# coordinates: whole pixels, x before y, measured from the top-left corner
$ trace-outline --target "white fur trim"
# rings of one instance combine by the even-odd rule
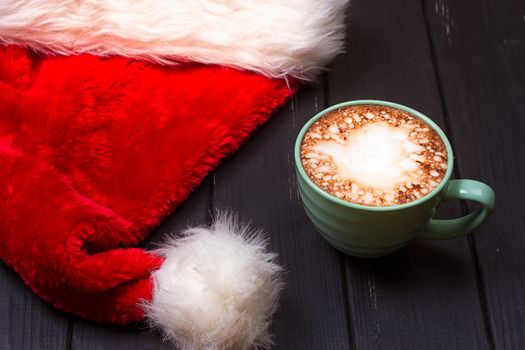
[[[165,261],[159,270],[153,272],[154,284],[154,293],[152,301],[144,306],[148,320],[155,327],[160,328],[167,338],[174,341],[182,350],[217,349],[251,349],[257,347],[265,348],[272,342],[268,330],[271,316],[276,308],[279,293],[282,287],[280,275],[281,269],[276,263],[274,254],[267,252],[265,243],[257,232],[252,232],[245,226],[240,226],[232,216],[223,215],[210,227],[191,228],[185,231],[185,236],[181,239],[172,238],[165,247],[158,252],[165,257]]]
[[[348,0],[150,0],[146,1],[128,0],[0,0],[0,42],[24,45],[41,52],[69,55],[87,52],[98,55],[118,55],[142,59],[164,64],[187,60],[196,62],[217,64],[255,71],[271,77],[291,76],[307,80],[315,77],[323,67],[341,51],[344,34],[344,10]]]

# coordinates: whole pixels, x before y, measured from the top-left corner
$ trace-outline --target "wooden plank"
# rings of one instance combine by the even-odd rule
[[[54,309],[30,290],[17,275],[4,264],[0,264],[0,349],[5,350],[53,350],[68,349],[70,322],[66,315]]]
[[[522,211],[522,202],[525,197],[524,179],[525,169],[525,96],[525,2],[521,0],[499,1],[495,0],[473,1],[434,0],[424,2],[437,58],[439,76],[449,122],[453,129],[457,157],[461,176],[481,180],[493,187],[496,193],[496,208],[492,217],[471,237],[481,271],[480,275],[483,297],[487,303],[486,315],[489,323],[495,349],[525,349],[525,216]]]
[[[378,259],[365,259],[347,258],[346,263],[350,311],[356,349],[489,349],[477,286],[476,275],[467,238],[440,242],[415,242],[392,256]],[[443,127],[444,123],[421,6],[417,1],[353,0],[349,14],[348,45],[347,53],[337,58],[329,75],[329,103],[334,104],[342,101],[366,98],[389,100],[410,106],[428,115]],[[462,215],[459,205],[449,207],[447,215],[452,216]]]
[[[77,350],[84,349],[88,350],[107,349],[151,350],[170,349],[175,349],[170,343],[163,343],[161,335],[156,332],[149,331],[143,323],[133,326],[123,327],[103,325],[79,319],[76,319],[73,325],[72,340],[72,349]],[[206,224],[209,220],[208,209],[209,197],[211,193],[211,182],[209,177],[204,182],[189,198],[186,202],[182,205],[168,218],[163,223],[147,240],[144,244],[148,249],[155,248],[158,243],[162,243],[166,234],[176,234],[187,227],[192,226]]]
[[[340,256],[315,231],[308,220],[299,201],[293,165],[293,145],[299,130],[305,122],[323,107],[324,98],[321,85],[315,87],[303,88],[288,106],[275,116],[250,139],[237,154],[229,159],[216,171],[213,203],[216,208],[233,210],[244,221],[250,221],[254,227],[264,229],[270,237],[271,249],[279,254],[279,259],[286,271],[284,277],[286,285],[280,303],[280,309],[274,319],[275,349],[349,349],[349,344]]]

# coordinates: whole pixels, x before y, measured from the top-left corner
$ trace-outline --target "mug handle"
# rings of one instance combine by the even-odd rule
[[[474,202],[480,204],[480,208],[474,212],[460,218],[440,220],[434,219],[430,219],[424,228],[422,233],[417,237],[418,239],[433,240],[446,239],[458,237],[466,234],[472,231],[485,221],[493,209],[495,197],[493,190],[487,185],[481,182],[472,180],[460,179],[450,181],[447,188],[441,196],[441,200],[445,202],[453,200],[465,200]]]

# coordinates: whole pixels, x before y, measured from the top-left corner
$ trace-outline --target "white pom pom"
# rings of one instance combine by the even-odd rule
[[[158,252],[166,258],[161,268],[152,274],[155,282],[153,300],[144,306],[147,317],[152,325],[162,330],[166,337],[174,342],[182,349],[249,349],[257,347],[265,348],[272,342],[268,330],[271,316],[276,309],[278,296],[283,284],[280,277],[281,268],[275,263],[275,254],[267,252],[265,242],[257,232],[251,232],[247,226],[240,226],[232,216],[221,214],[211,227],[193,228],[186,230],[182,239],[173,238]]]

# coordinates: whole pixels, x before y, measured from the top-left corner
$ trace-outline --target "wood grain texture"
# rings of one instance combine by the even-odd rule
[[[213,203],[214,207],[230,209],[239,214],[241,220],[250,221],[255,228],[264,229],[268,234],[271,249],[279,254],[279,259],[286,271],[284,277],[286,285],[280,301],[280,309],[274,319],[275,349],[350,349],[344,298],[344,287],[341,277],[341,262],[339,254],[329,246],[315,231],[308,220],[298,198],[293,161],[293,144],[301,126],[318,111],[323,108],[323,94],[321,85],[301,89],[296,97],[279,113],[253,136],[236,155],[228,160],[216,170]]]
[[[475,267],[472,261],[467,238],[438,242],[415,242],[390,257],[369,260],[346,258],[346,264],[351,316],[356,349],[489,349],[488,339],[485,329],[477,286]],[[410,106],[428,115],[443,127],[444,123],[431,52],[429,48],[421,6],[417,1],[353,0],[348,18],[349,28],[347,53],[337,58],[329,74],[329,104],[365,98],[389,100]],[[458,204],[448,208],[447,216],[461,216],[461,211]]]
[[[431,31],[432,44],[436,53],[440,82],[449,123],[453,131],[456,153],[461,177],[481,180],[492,186],[496,193],[496,207],[492,216],[472,237],[481,270],[482,286],[487,303],[486,313],[495,349],[525,349],[525,218],[521,204],[525,195],[525,30],[525,2],[518,0],[503,1],[491,0],[479,1],[425,0],[424,4]]]
[[[0,264],[0,349],[5,350],[57,350],[68,349],[70,323],[65,314],[51,307],[30,290],[17,275],[4,264]]]
[[[158,332],[150,331],[144,323],[133,326],[123,327],[103,325],[75,318],[72,331],[72,344],[71,349],[76,350],[122,349],[137,350],[159,350],[176,349],[173,345],[162,341],[162,337]],[[154,249],[165,240],[165,235],[176,235],[187,227],[205,224],[209,221],[208,209],[209,197],[211,193],[211,177],[208,177],[200,187],[190,196],[188,200],[175,211],[143,244],[149,249]]]

